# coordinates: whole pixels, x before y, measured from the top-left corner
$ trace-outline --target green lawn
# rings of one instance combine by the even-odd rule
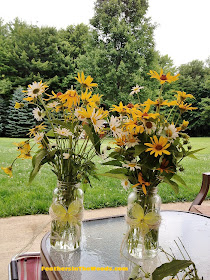
[[[14,216],[32,214],[47,213],[52,200],[52,196],[53,190],[56,186],[56,175],[55,177],[48,166],[44,166],[39,173],[32,184],[28,187],[28,178],[31,168],[31,160],[18,160],[14,166],[13,175],[11,179],[0,169],[0,217]],[[183,160],[183,164],[185,171],[181,174],[188,186],[188,188],[180,186],[180,192],[176,196],[168,185],[160,184],[159,191],[163,203],[179,201],[191,201],[194,199],[200,188],[203,172],[210,171],[210,138],[192,138],[191,142],[193,149],[206,148],[198,153],[197,154],[198,160],[187,158]],[[87,188],[85,195],[85,208],[90,209],[106,207],[115,207],[121,205],[126,205],[128,193],[121,187],[119,179],[117,180],[105,177],[101,177],[100,181],[93,179],[92,181],[92,188]],[[21,141],[21,139],[0,138],[0,151],[1,155],[0,166],[9,166],[16,155],[16,148],[12,143]],[[99,165],[99,172],[101,173],[111,169],[108,167],[104,167]],[[105,140],[104,145],[110,141],[111,140]],[[96,158],[96,162],[100,162],[100,158]],[[210,198],[210,194],[209,192],[208,198]]]

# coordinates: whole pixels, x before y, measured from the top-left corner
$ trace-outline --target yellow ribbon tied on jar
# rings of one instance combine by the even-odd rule
[[[131,217],[126,216],[126,221],[130,227],[135,228],[139,228],[142,234],[145,235],[151,230],[149,229],[155,229],[159,227],[161,220],[161,218],[159,214],[155,212],[149,212],[145,215],[144,211],[141,205],[134,203],[134,204],[130,211],[131,215],[130,214]]]
[[[68,209],[67,209],[62,205],[58,203],[53,203],[50,208],[49,212],[51,217],[52,217],[52,220],[57,220],[63,222],[67,222],[71,225],[73,225],[80,224],[83,214],[83,206],[81,201],[80,200],[76,200],[69,204]]]

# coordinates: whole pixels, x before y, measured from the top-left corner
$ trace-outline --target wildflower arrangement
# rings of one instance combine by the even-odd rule
[[[54,90],[50,95],[47,91],[48,86],[42,82],[34,82],[28,86],[24,100],[28,102],[34,107],[33,114],[37,124],[34,128],[30,129],[29,134],[30,139],[16,144],[19,154],[9,167],[2,167],[5,173],[12,177],[12,171],[14,163],[18,159],[32,159],[32,164],[33,168],[30,174],[29,182],[31,182],[44,164],[48,163],[57,177],[58,181],[79,183],[82,179],[89,183],[89,175],[95,175],[95,165],[92,159],[96,153],[100,153],[100,134],[102,134],[104,129],[104,122],[109,112],[100,107],[100,103],[101,95],[93,93],[92,89],[98,85],[92,82],[93,78],[89,75],[86,79],[83,72],[75,78],[82,88],[78,91],[72,87],[64,93],[59,92],[55,94]],[[18,109],[24,106],[24,103],[16,103],[14,108]]]
[[[109,124],[114,137],[116,146],[109,156],[112,159],[104,164],[119,167],[105,174],[108,176],[115,176],[122,179],[122,185],[126,190],[131,186],[141,188],[146,196],[151,188],[156,186],[162,181],[168,184],[173,188],[175,192],[178,192],[178,183],[185,184],[184,180],[176,172],[182,170],[180,163],[186,156],[194,157],[195,151],[191,151],[191,147],[189,144],[189,136],[184,132],[188,126],[189,122],[181,119],[185,111],[198,109],[185,102],[189,98],[195,98],[191,95],[181,91],[176,91],[175,97],[173,101],[164,100],[162,96],[165,83],[171,83],[178,80],[179,74],[172,76],[170,73],[164,74],[162,69],[159,75],[156,71],[151,70],[148,74],[153,78],[160,82],[160,89],[158,98],[154,101],[150,99],[142,103],[140,101],[141,95],[140,90],[144,87],[134,86],[130,95],[138,94],[139,103],[135,104],[130,103],[124,106],[122,102],[117,106],[113,105],[110,111],[116,114],[111,116]],[[167,106],[171,108],[169,113],[165,114]]]

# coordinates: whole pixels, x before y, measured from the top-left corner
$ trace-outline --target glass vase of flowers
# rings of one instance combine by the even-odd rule
[[[184,132],[189,122],[181,119],[185,111],[197,109],[186,103],[186,98],[193,98],[193,96],[180,91],[176,91],[175,98],[169,101],[163,99],[164,84],[174,82],[178,80],[179,74],[172,76],[170,73],[164,74],[162,69],[159,75],[156,71],[150,71],[149,75],[160,82],[160,87],[159,94],[156,100],[149,99],[141,104],[140,99],[140,91],[144,88],[137,85],[132,89],[131,95],[138,94],[138,102],[125,105],[121,102],[118,106],[113,104],[111,111],[112,115],[109,122],[110,129],[115,140],[115,146],[109,154],[109,160],[103,164],[108,165],[118,166],[103,175],[122,179],[121,184],[126,190],[131,186],[135,191],[129,195],[127,214],[126,220],[129,228],[126,235],[128,251],[131,255],[137,258],[146,258],[155,256],[158,248],[158,231],[161,220],[160,213],[160,199],[157,193],[157,188],[160,182],[164,182],[170,185],[177,194],[178,190],[178,183],[186,185],[183,179],[177,173],[182,170],[181,160],[187,156],[192,156],[197,151],[192,151],[189,142],[189,136]]]
[[[92,93],[92,88],[97,87],[97,83],[92,83],[93,79],[89,75],[86,79],[83,72],[75,78],[80,85],[79,90],[74,89],[73,86],[64,93],[60,92],[56,93],[53,90],[50,95],[47,91],[48,86],[41,81],[39,83],[35,82],[28,86],[24,100],[34,106],[33,115],[38,123],[29,133],[30,139],[16,144],[17,148],[20,153],[10,166],[1,168],[11,176],[14,163],[18,159],[32,159],[32,170],[30,174],[29,182],[31,183],[41,168],[46,163],[50,165],[52,171],[57,177],[58,184],[54,192],[53,202],[49,211],[52,219],[51,228],[51,246],[57,250],[68,251],[72,251],[78,248],[80,244],[83,207],[83,195],[82,191],[79,187],[79,183],[90,183],[89,176],[96,176],[96,168],[92,158],[96,155],[100,153],[101,134],[104,134],[104,123],[109,112],[100,107],[101,95]],[[16,103],[15,108],[21,108],[25,103]],[[37,147],[34,153],[32,158],[32,152]],[[31,147],[30,142],[34,145]]]

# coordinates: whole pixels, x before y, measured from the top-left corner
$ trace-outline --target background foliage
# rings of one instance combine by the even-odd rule
[[[158,82],[154,83],[147,74],[151,68],[159,72],[162,67],[165,72],[177,73],[181,74],[179,81],[170,88],[166,86],[163,93],[165,98],[171,100],[175,90],[181,90],[194,95],[196,99],[192,99],[193,107],[199,107],[197,111],[185,113],[185,119],[190,121],[188,133],[195,136],[210,136],[210,57],[205,63],[197,60],[181,66],[177,69],[168,55],[161,56],[155,49],[153,32],[155,27],[151,23],[150,19],[146,17],[148,6],[148,0],[96,0],[95,5],[95,13],[90,22],[90,27],[83,24],[69,26],[65,29],[58,30],[52,27],[39,27],[25,23],[16,18],[13,22],[5,23],[0,18],[0,135],[14,137],[21,136],[7,127],[17,123],[18,119],[12,107],[16,90],[19,86],[25,87],[33,82],[42,80],[48,83],[50,91],[64,91],[74,84],[77,71],[84,71],[86,75],[90,74],[99,85],[98,92],[103,95],[104,103],[109,106],[123,100],[124,104],[135,101],[135,97],[128,96],[132,87],[137,84],[144,87],[141,97],[141,102],[156,95],[159,86]],[[23,118],[27,118],[30,113],[27,110],[21,113]],[[13,121],[11,125],[11,114]]]

